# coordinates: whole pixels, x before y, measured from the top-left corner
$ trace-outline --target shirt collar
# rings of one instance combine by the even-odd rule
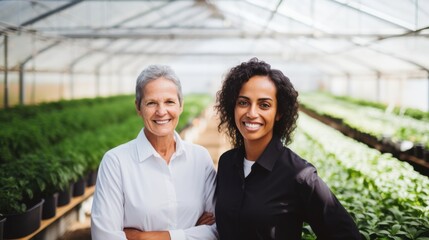
[[[256,161],[256,165],[257,164],[269,171],[272,171],[274,165],[282,151],[284,147],[279,136],[274,135],[269,143],[261,155]],[[235,164],[242,168],[243,167],[244,151],[245,151],[243,146],[241,146],[238,151],[235,160],[236,160]]]
[[[144,133],[144,127],[139,133],[136,139],[137,141],[137,145],[136,145],[139,158],[138,159],[139,162],[142,162],[149,158],[153,156],[157,156],[159,155],[151,144],[147,138]],[[174,137],[176,144],[176,151],[173,155],[173,157],[175,157],[185,153],[183,144],[183,140],[181,139],[179,134],[175,131],[174,132]]]

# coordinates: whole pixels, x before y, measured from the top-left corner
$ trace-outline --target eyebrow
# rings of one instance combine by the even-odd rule
[[[259,98],[258,101],[273,101],[273,99],[271,98]],[[247,100],[250,100],[250,98],[245,96],[238,96],[238,98],[243,98]]]

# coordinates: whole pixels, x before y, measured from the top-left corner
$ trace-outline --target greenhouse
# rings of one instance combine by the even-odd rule
[[[103,222],[114,225],[96,214],[110,175],[122,169],[121,183],[135,172],[137,182],[132,184],[137,196],[144,187],[157,190],[152,194],[172,198],[173,205],[180,209],[179,190],[172,185],[159,186],[156,179],[146,185],[147,176],[135,168],[124,171],[120,157],[116,166],[107,171],[107,152],[121,145],[131,143],[141,135],[152,145],[155,157],[161,155],[149,136],[165,140],[156,132],[146,133],[164,124],[163,120],[148,121],[148,112],[152,104],[159,105],[154,111],[155,116],[162,110],[176,121],[173,150],[166,161],[165,169],[173,173],[182,148],[178,145],[180,141],[201,145],[209,154],[214,177],[212,210],[216,209],[216,225],[200,222],[201,209],[194,210],[198,215],[190,229],[208,228],[220,239],[227,239],[223,222],[237,210],[242,218],[230,224],[238,227],[241,221],[252,222],[243,208],[226,211],[222,187],[233,187],[234,183],[222,185],[219,163],[222,154],[238,145],[244,148],[246,159],[254,164],[242,179],[246,183],[257,175],[262,158],[248,159],[253,133],[259,131],[256,122],[247,122],[240,128],[239,112],[252,103],[251,98],[241,93],[254,77],[248,77],[237,90],[234,85],[223,86],[232,75],[233,68],[257,58],[287,76],[298,94],[299,112],[290,138],[282,138],[283,146],[310,163],[355,224],[361,239],[429,239],[429,1],[421,0],[128,0],[121,1],[108,0],[0,0],[0,239],[106,239],[99,233]],[[118,212],[121,228],[116,239],[132,239],[126,229],[133,228],[140,233],[155,231],[169,232],[169,239],[178,239],[175,231],[182,231],[183,239],[213,239],[188,233],[188,227],[178,227],[190,218],[171,213],[168,227],[146,227],[147,216],[134,217],[138,223],[130,221],[126,206],[131,201],[126,192],[128,185],[118,190],[123,201],[109,211],[123,205],[125,209]],[[156,83],[170,78],[157,79],[142,85],[141,96],[136,96],[136,82],[140,74],[151,65],[168,65],[180,79],[183,99],[177,94],[180,109],[170,114],[174,101],[155,102],[169,94],[167,82]],[[298,222],[303,220],[301,239],[335,239],[326,233],[330,227],[323,225],[321,231],[312,220],[300,215]],[[233,116],[222,116],[221,98],[230,89],[235,92]],[[268,106],[260,104],[261,110],[247,110],[244,119],[252,115],[259,121],[266,120]],[[290,225],[275,226],[268,231],[276,240]],[[282,92],[275,86],[275,108],[289,103],[277,102]],[[228,119],[237,122],[235,133],[230,135]],[[272,223],[265,210],[257,222]],[[285,113],[275,112],[274,130]],[[151,208],[150,214],[156,214],[155,221],[165,220]],[[150,86],[161,90],[145,95]],[[181,179],[196,175],[190,169]],[[137,202],[145,207],[148,199],[144,197]],[[267,184],[265,190],[273,188],[275,181]],[[150,103],[144,99],[148,96],[154,96]],[[332,214],[326,222],[335,221]],[[28,224],[20,217],[29,217]],[[261,87],[257,94],[265,93]]]

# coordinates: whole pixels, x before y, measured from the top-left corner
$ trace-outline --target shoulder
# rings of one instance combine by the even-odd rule
[[[182,142],[181,142],[186,153],[199,154],[205,155],[208,154],[208,150],[204,147],[200,145],[186,141],[182,140]]]
[[[298,184],[300,184],[306,186],[311,186],[318,182],[320,180],[321,180],[318,175],[316,167],[312,164],[295,153],[291,150],[289,149],[288,151],[290,155],[290,162],[291,166],[293,166],[295,173],[295,178]]]
[[[204,162],[212,164],[212,160],[210,155],[207,149],[204,147],[200,145],[182,140],[182,142],[181,142],[186,155],[189,157],[193,158],[191,159],[201,160],[205,160]]]
[[[102,162],[115,162],[113,161],[119,162],[119,159],[123,159],[128,157],[128,158],[137,153],[135,153],[136,149],[136,139],[130,141],[117,146],[109,150],[104,154]]]
[[[280,163],[284,165],[288,165],[288,167],[290,167],[300,169],[307,166],[307,165],[311,165],[308,161],[304,159],[299,155],[289,148],[285,146],[282,146],[280,151],[279,157]]]
[[[200,153],[204,152],[208,152],[206,148],[200,145],[190,142],[183,140],[181,140],[181,144],[182,143],[185,150],[186,151],[190,151]]]
[[[231,160],[238,158],[240,156],[238,156],[240,152],[240,148],[234,148],[225,152],[220,156],[218,166],[220,167],[224,165],[229,165],[233,164],[234,161]]]
[[[315,167],[309,162],[305,159],[304,159],[288,147],[284,147],[284,151],[282,153],[279,161],[280,165],[295,172],[297,178],[299,178],[303,176],[305,176],[312,172],[316,173],[317,172]]]

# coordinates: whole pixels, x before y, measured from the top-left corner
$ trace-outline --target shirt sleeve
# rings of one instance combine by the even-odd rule
[[[121,174],[119,170],[120,168],[118,160],[109,154],[105,154],[99,168],[91,213],[91,235],[93,240],[102,240],[106,239],[113,240],[125,240],[126,238],[125,234],[123,231],[124,207],[123,209],[124,198],[122,193]]]
[[[218,235],[217,231],[216,224],[211,225],[202,225],[189,228],[181,230],[176,230],[170,231],[171,240],[180,240],[184,239],[189,240],[213,240],[218,239]],[[210,212],[214,214],[215,208],[215,200],[214,195],[216,184],[216,172],[214,168],[212,160],[207,150],[205,149],[203,159],[205,159],[207,164],[205,166],[205,184],[204,188],[205,208],[205,212]]]
[[[319,240],[320,239],[328,239],[333,240],[348,239],[352,240],[357,239],[361,239],[359,231],[355,223],[349,214],[329,188],[317,174],[315,167],[307,167],[300,172],[298,176],[298,181],[300,184],[300,193],[304,203],[304,220],[309,223]]]

